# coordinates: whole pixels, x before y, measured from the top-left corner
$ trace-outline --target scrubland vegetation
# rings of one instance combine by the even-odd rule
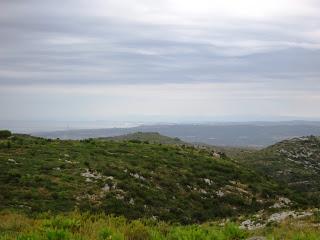
[[[237,240],[258,237],[251,239],[294,240],[318,240],[320,235],[319,190],[319,158],[320,148],[319,139],[314,137],[302,138],[285,141],[260,151],[247,151],[232,149],[232,158],[211,148],[186,144],[177,139],[170,139],[154,133],[146,135],[138,132],[139,139],[134,139],[134,135],[110,139],[67,140],[38,138],[25,135],[12,135],[7,131],[0,131],[0,240],[35,240],[114,239],[143,240],[147,239],[196,240]]]
[[[45,139],[19,135],[0,141],[0,209],[17,209],[27,212],[69,212],[77,208],[83,211],[97,212],[101,210],[108,214],[123,215],[129,219],[134,219],[144,217],[187,224],[202,222],[218,218],[235,216],[245,213],[251,213],[271,206],[276,202],[279,195],[291,194],[276,183],[240,165],[229,158],[216,156],[211,151],[190,146],[178,145],[151,144],[137,140],[125,141],[113,141],[92,139],[77,141],[68,141]]]
[[[280,224],[270,224],[266,228],[254,231],[241,230],[235,223],[228,223],[220,224],[217,222],[207,223],[200,225],[187,225],[169,224],[164,222],[152,220],[137,220],[129,221],[122,217],[109,216],[102,214],[94,214],[73,212],[67,215],[53,215],[48,213],[39,215],[33,218],[17,213],[2,212],[0,215],[0,240],[7,240],[15,239],[22,240],[71,240],[75,239],[90,240],[103,240],[107,239],[122,240],[166,240],[232,240],[251,239],[298,240],[316,240],[320,239],[320,232],[319,225],[320,221],[319,216],[306,219],[298,223],[289,220]]]

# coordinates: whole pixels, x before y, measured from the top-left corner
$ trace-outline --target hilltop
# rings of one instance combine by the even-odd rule
[[[15,135],[5,139],[0,140],[0,209],[16,209],[26,212],[41,212],[45,211],[60,212],[67,212],[76,209],[85,211],[102,212],[125,216],[130,219],[145,217],[185,223],[192,222],[200,222],[212,219],[236,216],[240,214],[250,214],[262,209],[267,209],[289,193],[275,182],[264,177],[226,157],[220,157],[208,150],[186,145],[170,145],[144,142],[131,140],[127,141],[113,141],[101,139],[73,140],[55,140],[39,138],[23,135]]]
[[[132,133],[118,136],[104,138],[107,140],[122,141],[130,141],[134,140],[137,142],[146,142],[150,143],[167,144],[175,144],[179,145],[184,144],[188,144],[177,138],[173,138],[159,134],[158,132],[134,132],[136,133]]]
[[[298,195],[301,195],[303,200],[307,203],[320,206],[320,137],[309,136],[307,137],[302,137],[285,140],[261,150],[249,153],[243,153],[238,155],[237,160],[245,164],[253,170],[265,175],[278,182],[286,185]]]

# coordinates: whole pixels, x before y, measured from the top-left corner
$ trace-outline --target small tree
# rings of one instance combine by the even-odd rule
[[[10,131],[6,130],[0,130],[0,138],[7,138],[11,136],[12,134]]]

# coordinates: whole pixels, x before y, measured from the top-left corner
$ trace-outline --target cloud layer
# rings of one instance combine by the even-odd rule
[[[89,0],[42,1],[38,0],[22,1],[3,0],[0,4],[2,11],[0,18],[0,108],[8,114],[3,118],[51,118],[62,112],[70,119],[86,118],[90,113],[91,119],[98,119],[118,116],[124,118],[134,115],[164,115],[170,122],[170,116],[220,116],[261,115],[261,104],[266,107],[264,115],[278,115],[320,118],[316,107],[319,103],[320,87],[320,2],[315,0],[272,0],[266,1],[244,0],[199,0],[195,1],[169,0],[158,1],[142,0]],[[49,105],[53,111],[39,110],[42,103]],[[86,106],[85,111],[81,110],[81,106]],[[183,107],[184,102],[191,107]],[[63,98],[66,104],[60,103]],[[96,109],[92,111],[94,104]]]

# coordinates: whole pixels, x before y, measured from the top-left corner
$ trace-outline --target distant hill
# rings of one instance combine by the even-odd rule
[[[200,222],[212,219],[236,216],[243,214],[254,213],[259,210],[266,209],[278,202],[281,197],[289,197],[295,205],[300,205],[286,188],[228,158],[215,155],[209,150],[186,145],[170,145],[138,141],[114,141],[99,139],[75,140],[55,140],[32,137],[24,135],[15,135],[0,140],[0,209],[11,209],[33,213],[46,211],[59,212],[67,212],[77,208],[82,210],[111,213],[132,218],[146,217],[184,223],[193,222]],[[151,133],[148,137],[164,139],[157,134]]]
[[[283,141],[259,151],[248,153],[248,152],[238,155],[237,159],[251,168],[267,176],[272,179],[285,184],[291,189],[300,194],[303,194],[305,201],[312,202],[320,206],[320,137],[308,136],[310,137],[303,137],[295,138]]]
[[[277,122],[273,123],[257,122],[255,123],[241,123],[219,124],[184,124],[162,125],[150,125],[128,128],[117,128],[95,129],[73,130],[49,132],[40,132],[34,133],[31,135],[48,138],[73,139],[100,138],[116,136],[139,132],[158,132],[159,134],[174,138],[177,137],[183,141],[191,143],[203,143],[216,146],[226,146],[241,147],[262,148],[271,145],[283,140],[296,137],[310,135],[320,135],[320,122]]]
[[[151,143],[166,144],[188,144],[178,139],[180,138],[173,138],[162,135],[156,132],[135,132],[137,133],[132,133],[123,135],[105,138],[105,140],[124,141],[138,141]]]

